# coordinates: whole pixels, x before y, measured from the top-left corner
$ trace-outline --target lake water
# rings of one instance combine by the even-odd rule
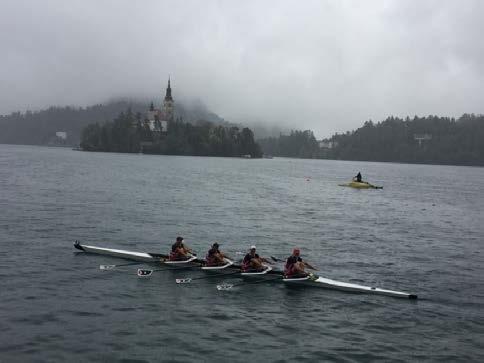
[[[39,362],[277,362],[444,361],[455,362],[484,361],[484,168],[318,160],[274,159],[249,160],[243,159],[88,153],[59,148],[0,145],[0,362],[32,361]],[[320,276],[419,294],[417,301],[312,288],[296,289],[273,283],[242,285],[230,291],[218,291],[215,286],[223,281],[238,282],[227,278],[200,280],[189,285],[175,285],[175,278],[205,276],[196,271],[169,271],[154,273],[151,278],[141,279],[136,276],[137,266],[128,266],[111,271],[99,271],[99,264],[124,263],[117,259],[74,252],[74,239],[87,244],[140,251],[167,253],[177,234],[184,236],[187,244],[203,256],[213,241],[220,241],[222,249],[239,258],[254,243],[261,255],[285,258],[296,245],[309,262],[318,267]],[[360,171],[371,183],[384,186],[384,190],[356,190],[338,186]]]

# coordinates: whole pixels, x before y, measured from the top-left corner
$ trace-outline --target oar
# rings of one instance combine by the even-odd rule
[[[134,265],[142,264],[147,263],[153,263],[162,262],[166,261],[166,258],[163,258],[161,254],[150,254],[153,255],[155,257],[161,258],[159,260],[149,261],[140,261],[132,262],[124,264],[106,265],[101,265],[99,266],[100,270],[111,270],[117,267],[127,266]]]
[[[265,279],[253,281],[249,281],[233,284],[223,284],[217,285],[217,289],[220,291],[230,290],[234,287],[244,285],[251,284],[255,284],[260,283],[273,281],[278,280],[282,280],[283,278],[283,276],[278,276],[275,278],[269,279]]]
[[[169,267],[161,269],[156,269],[152,270],[148,269],[138,269],[137,271],[137,275],[140,277],[149,277],[154,272],[169,270],[187,269],[190,268],[200,267],[202,265],[193,265],[189,266],[181,266]]]
[[[273,256],[270,256],[271,259],[276,262],[286,262],[286,261],[279,259]],[[308,267],[309,268],[316,271],[320,271],[319,270],[310,265],[306,267]]]
[[[275,262],[284,262],[286,261],[277,258],[273,256],[270,256],[271,259]]]
[[[240,271],[235,271],[237,272],[227,273],[217,273],[213,275],[206,276],[195,278],[179,278],[175,280],[177,284],[184,284],[189,283],[192,281],[206,279],[216,277],[227,276],[232,275],[239,274],[242,272]]]
[[[108,265],[101,265],[99,266],[100,270],[112,270],[117,267],[125,266],[136,265],[145,263],[147,262],[141,262],[137,261],[139,262],[133,262],[124,264]]]

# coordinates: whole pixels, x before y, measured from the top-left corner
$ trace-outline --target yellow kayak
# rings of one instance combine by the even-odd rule
[[[349,183],[343,184],[339,184],[339,186],[345,186],[354,188],[359,189],[383,189],[383,187],[381,186],[375,186],[367,182],[362,182],[352,181]]]

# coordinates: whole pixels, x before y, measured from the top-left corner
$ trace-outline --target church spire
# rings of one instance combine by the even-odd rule
[[[168,85],[166,91],[165,100],[172,100],[171,90],[170,81],[170,76],[168,80]]]
[[[163,103],[163,119],[167,121],[174,121],[174,101],[172,97],[171,90],[171,79],[169,76],[168,83],[166,90],[166,94]]]

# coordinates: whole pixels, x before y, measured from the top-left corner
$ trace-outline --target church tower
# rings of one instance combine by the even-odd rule
[[[168,85],[166,90],[166,94],[163,103],[163,110],[164,120],[169,121],[173,121],[174,119],[174,102],[171,94],[170,77],[168,80]]]

